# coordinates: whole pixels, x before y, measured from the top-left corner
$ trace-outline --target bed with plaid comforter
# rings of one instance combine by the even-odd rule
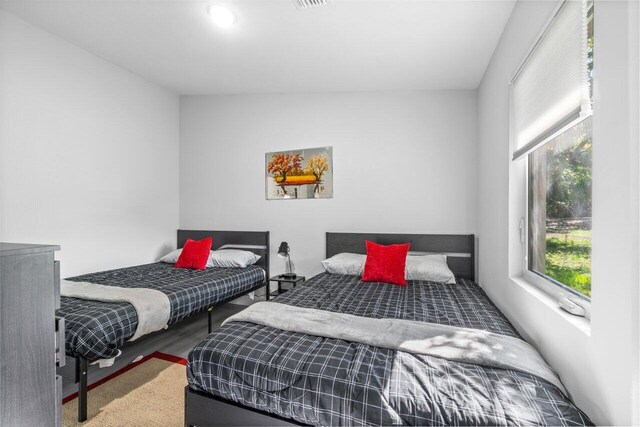
[[[419,355],[339,340],[289,332],[245,322],[232,322],[211,333],[191,351],[188,358],[187,376],[189,388],[305,424],[318,425],[591,425],[590,421],[556,386],[530,374],[508,370],[454,362],[435,357]],[[358,277],[323,273],[276,299],[279,303],[375,318],[395,318],[479,329],[518,338],[518,333],[476,283],[459,278],[455,285],[416,281],[410,281],[407,287],[378,283],[362,283]]]
[[[169,324],[173,324],[222,301],[241,295],[263,283],[265,279],[265,271],[256,265],[245,268],[207,268],[205,271],[175,268],[173,264],[161,263],[150,264],[94,273],[70,278],[66,280],[130,288],[147,288],[161,291],[168,296],[171,307]],[[131,304],[124,302],[108,302],[62,297],[61,307],[55,314],[65,317],[66,331],[65,335],[66,341],[65,346],[66,354],[73,357],[82,356],[91,361],[98,359],[108,359],[116,356],[120,347],[134,335],[138,323],[136,311]]]

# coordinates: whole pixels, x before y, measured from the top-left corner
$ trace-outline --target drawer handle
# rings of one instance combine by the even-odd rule
[[[55,346],[55,350],[56,366],[59,367],[65,366],[66,362],[65,347],[65,321],[64,317],[56,316],[56,323]]]

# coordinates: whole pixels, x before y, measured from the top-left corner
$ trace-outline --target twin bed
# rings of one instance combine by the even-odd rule
[[[215,249],[226,248],[237,248],[254,252],[261,257],[256,264],[245,268],[208,268],[204,271],[174,268],[173,264],[156,263],[84,275],[66,279],[75,282],[87,282],[118,287],[155,289],[166,294],[170,302],[170,313],[169,324],[173,324],[205,310],[210,311],[216,306],[267,286],[269,259],[269,232],[202,231],[178,230],[177,247],[181,249],[188,238],[197,240],[212,236]],[[76,381],[78,385],[78,421],[84,421],[87,417],[87,380],[88,364],[115,358],[125,344],[135,333],[138,323],[138,317],[134,306],[126,302],[108,302],[66,297],[62,296],[61,307],[56,314],[65,319],[65,351],[67,355],[76,359]],[[209,332],[211,332],[211,321],[209,321]]]
[[[246,316],[231,320],[205,337],[189,354],[187,369],[188,385],[185,390],[185,426],[238,425],[490,425],[525,424],[548,425],[590,425],[590,421],[570,400],[559,382],[522,369],[508,369],[465,359],[433,356],[433,348],[418,351],[371,345],[360,339],[346,340],[327,334],[312,334],[295,330],[296,318],[286,320],[295,328],[276,327]],[[446,254],[449,267],[456,277],[455,285],[425,281],[410,281],[406,287],[374,282],[363,283],[358,276],[325,273],[318,275],[269,303],[259,303],[264,313],[278,309],[346,317],[373,322],[384,320],[412,322],[416,325],[475,332],[483,337],[526,345],[513,327],[474,281],[474,235],[442,235],[327,233],[326,258],[344,252],[365,254],[365,240],[386,244],[411,242],[411,251]],[[171,323],[266,285],[268,277],[268,233],[180,232],[177,243],[180,248],[187,237],[197,239],[212,235],[216,247],[232,244],[263,251],[260,266],[223,272],[208,269],[203,272],[176,269],[172,266],[155,264],[83,276],[72,279],[121,286],[143,286],[160,290],[168,295],[172,306]],[[86,415],[86,362],[92,360],[113,357],[135,329],[135,311],[123,304],[107,304],[84,300],[63,299],[61,312],[67,320],[67,354],[79,358],[80,389],[84,389],[84,419]],[[470,354],[477,344],[457,339],[469,346]],[[501,352],[495,346],[489,357]],[[378,331],[369,331],[374,338]]]
[[[234,321],[224,324],[197,345],[188,356],[185,419],[186,426],[270,425],[590,425],[590,421],[567,397],[561,387],[530,373],[373,346],[358,342],[283,330],[255,322]],[[412,251],[446,253],[449,266],[457,278],[456,285],[414,280],[404,287],[380,283],[362,282],[358,276],[322,273],[269,303],[357,316],[361,318],[397,319],[466,328],[494,334],[516,341],[522,341],[517,332],[474,281],[474,236],[412,235],[327,233],[326,258],[345,252],[365,254],[364,240],[385,244],[410,242]]]

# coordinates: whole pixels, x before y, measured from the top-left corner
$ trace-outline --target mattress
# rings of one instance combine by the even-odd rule
[[[132,288],[149,288],[163,292],[169,297],[171,309],[169,324],[173,324],[222,301],[241,295],[265,281],[265,271],[256,265],[245,268],[208,268],[204,271],[187,269],[176,269],[173,264],[155,263],[138,266],[118,269],[68,278],[71,281],[81,281],[113,286]],[[134,335],[138,321],[134,306],[125,302],[107,302],[61,297],[61,307],[55,314],[65,317],[66,331],[66,340],[65,349],[67,354],[74,357],[81,356],[91,361],[115,357],[118,353],[118,348]]]
[[[189,353],[187,371],[189,388],[309,425],[580,425],[591,424],[588,418],[553,385],[533,375],[514,371],[453,362],[439,358],[368,346],[363,344],[290,332],[244,322],[232,322],[211,333]],[[455,285],[410,280],[408,287],[377,283],[363,283],[357,277],[323,273],[276,299],[280,303],[376,318],[389,317],[479,329],[518,338],[518,333],[475,282],[459,279]]]

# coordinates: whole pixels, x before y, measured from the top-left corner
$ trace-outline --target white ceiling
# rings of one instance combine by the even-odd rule
[[[515,1],[415,1],[383,0],[375,1],[333,0],[327,6],[299,11],[290,0],[217,1],[165,0],[82,0],[12,1],[0,0],[1,7],[27,21],[95,54],[180,94],[261,93],[279,93],[451,89],[473,89],[478,86],[512,10]],[[230,29],[215,28],[206,13],[207,6],[214,3],[224,5],[236,13],[239,21]]]

